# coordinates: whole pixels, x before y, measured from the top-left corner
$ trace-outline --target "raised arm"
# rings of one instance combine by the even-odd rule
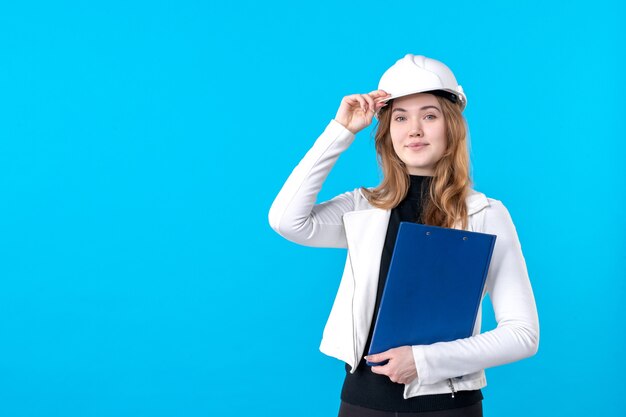
[[[315,204],[319,192],[330,171],[343,151],[347,149],[355,139],[355,134],[371,123],[374,112],[383,107],[385,103],[375,103],[374,98],[386,95],[376,91],[368,94],[347,96],[343,98],[336,117],[331,121],[287,179],[271,206],[268,217],[271,228],[290,241],[307,246],[344,248],[347,246],[342,218],[344,212],[354,210],[354,192],[346,192],[320,204]]]
[[[325,247],[346,247],[342,218],[343,213],[353,209],[353,198],[351,192],[342,194],[326,202],[315,205],[317,196],[325,180],[341,153],[348,148],[354,139],[355,135],[333,119],[292,172],[276,197],[269,211],[269,221],[271,228],[285,238],[296,243],[308,246]]]

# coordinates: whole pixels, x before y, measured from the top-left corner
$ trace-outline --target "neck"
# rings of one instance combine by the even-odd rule
[[[410,182],[408,191],[407,198],[414,199],[419,199],[421,200],[427,191],[429,183],[433,177],[424,175],[417,175],[409,174]]]

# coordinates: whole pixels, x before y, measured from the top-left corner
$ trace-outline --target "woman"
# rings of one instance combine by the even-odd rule
[[[466,125],[462,112],[468,100],[449,67],[434,59],[408,54],[383,73],[378,89],[368,94],[353,94],[343,98],[336,115],[293,171],[272,204],[269,214],[270,225],[280,236],[306,246],[348,248],[348,256],[337,294],[323,333],[320,351],[346,362],[346,377],[342,389],[339,416],[386,417],[403,411],[407,417],[482,416],[482,389],[486,384],[484,369],[529,357],[537,352],[539,337],[539,326],[534,298],[516,230],[508,211],[502,203],[471,188]],[[483,295],[489,293],[498,325],[496,329],[480,334],[481,311],[480,307],[472,337],[427,345],[402,346],[367,357],[373,329],[400,221],[407,221],[492,234],[497,236]],[[342,152],[348,148],[359,131],[371,124],[374,115],[379,119],[374,143],[384,178],[377,188],[358,188],[316,205],[316,198],[324,181]],[[389,361],[383,366],[367,366],[366,359],[372,362]]]

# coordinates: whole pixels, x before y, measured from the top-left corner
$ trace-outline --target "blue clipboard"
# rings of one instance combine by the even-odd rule
[[[378,312],[368,355],[380,353],[392,348],[407,345],[425,345],[443,341],[450,341],[471,336],[474,326],[496,239],[495,235],[401,221],[399,228],[387,278]],[[389,361],[377,362],[366,362],[370,366],[384,365]]]

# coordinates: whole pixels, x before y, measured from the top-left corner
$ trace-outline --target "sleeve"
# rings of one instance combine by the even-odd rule
[[[342,217],[344,212],[354,210],[354,192],[346,192],[320,204],[315,204],[317,196],[326,178],[342,152],[348,148],[355,139],[355,135],[341,124],[333,119],[289,176],[273,202],[268,215],[269,223],[273,230],[288,240],[305,246],[343,248],[347,247]]]
[[[471,337],[448,342],[412,346],[413,354],[418,375],[414,383],[423,384],[433,384],[446,379],[468,374],[492,367],[516,361],[533,355],[537,352],[539,339],[539,324],[535,301],[520,243],[509,212],[500,201],[493,200],[485,215],[485,233],[497,235],[496,241],[486,282],[486,287],[491,299],[497,322],[495,329]]]

